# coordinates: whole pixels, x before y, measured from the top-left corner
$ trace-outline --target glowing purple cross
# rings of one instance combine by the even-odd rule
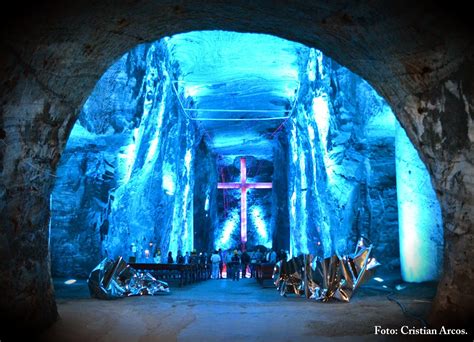
[[[259,182],[255,183],[247,183],[246,166],[246,159],[242,157],[240,160],[240,183],[236,182],[222,183],[218,183],[218,189],[241,189],[241,235],[242,251],[246,251],[247,233],[247,189],[251,188],[256,189],[272,189],[272,183]]]

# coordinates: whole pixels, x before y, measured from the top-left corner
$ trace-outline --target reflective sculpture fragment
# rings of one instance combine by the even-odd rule
[[[106,258],[99,263],[91,272],[88,279],[88,285],[91,296],[100,299],[113,299],[130,296],[145,295],[155,295],[165,293],[169,293],[169,287],[167,283],[156,279],[149,273],[145,272],[140,272],[132,268],[124,261],[122,257],[118,257],[116,261]]]
[[[365,281],[373,276],[376,267],[380,265],[371,255],[373,245],[365,246],[363,237],[358,242],[355,252],[351,255],[343,256],[334,255],[326,259],[315,258],[311,255],[300,255],[287,261],[280,261],[275,265],[274,274],[274,282],[279,292],[283,296],[290,292],[325,302],[333,298],[341,301],[348,302],[357,288]]]

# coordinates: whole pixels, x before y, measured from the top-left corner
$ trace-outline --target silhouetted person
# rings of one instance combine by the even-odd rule
[[[178,249],[177,256],[177,264],[184,264],[185,259],[184,258],[181,251],[179,250]]]
[[[246,276],[246,270],[250,263],[251,259],[250,255],[245,251],[244,251],[241,256],[241,264],[242,274],[242,278],[245,278]]]
[[[202,251],[199,256],[199,263],[203,265],[204,265],[208,264],[207,255],[207,253],[206,252],[202,253]]]
[[[240,275],[240,258],[237,250],[234,250],[231,260],[232,280],[236,280],[239,281]]]
[[[221,260],[221,259],[217,251],[214,251],[211,257],[212,267],[212,278],[214,279],[218,279],[219,277],[219,264]]]
[[[154,255],[154,262],[156,263],[160,263],[162,262],[161,253],[161,249],[159,248],[157,248]]]
[[[286,250],[281,249],[279,254],[278,256],[278,260],[282,260],[287,261],[287,255],[285,251]]]
[[[169,251],[167,259],[167,263],[169,264],[173,264],[174,262],[173,255],[172,257],[172,253],[173,252]]]
[[[190,260],[190,264],[198,264],[199,262],[199,260],[198,255],[196,250],[194,249],[191,253]]]
[[[257,249],[253,254],[252,253],[250,266],[251,272],[251,277],[255,277],[256,279],[256,269],[257,271],[256,265],[260,263],[261,262],[262,254],[258,248]]]
[[[226,278],[229,279],[232,277],[232,260],[233,251],[230,249],[225,252],[224,257],[226,268]]]

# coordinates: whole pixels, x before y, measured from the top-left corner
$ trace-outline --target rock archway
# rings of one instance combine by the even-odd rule
[[[474,310],[474,297],[470,291],[474,276],[474,206],[473,181],[474,101],[473,38],[454,12],[428,4],[381,1],[376,3],[305,1],[276,5],[271,1],[238,2],[193,0],[185,3],[171,1],[149,2],[134,1],[124,2],[82,0],[68,5],[53,1],[46,1],[32,8],[18,8],[3,18],[0,72],[2,76],[0,130],[0,205],[1,305],[2,318],[23,326],[43,328],[51,324],[57,317],[48,256],[49,199],[59,158],[82,105],[104,71],[114,60],[139,43],[186,31],[218,29],[272,34],[317,48],[369,81],[390,104],[428,168],[442,208],[446,242],[444,274],[440,282],[432,313],[432,323],[437,324],[461,324],[470,320]]]

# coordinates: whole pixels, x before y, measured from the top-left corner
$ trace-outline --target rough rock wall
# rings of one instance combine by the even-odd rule
[[[52,195],[51,208],[51,235],[50,239],[52,266],[52,275],[61,277],[72,276],[86,277],[101,257],[101,242],[107,233],[108,227],[107,213],[109,196],[109,190],[115,187],[114,173],[117,148],[128,138],[122,134],[115,136],[97,136],[88,132],[81,126],[77,125],[70,136],[68,145],[58,168],[57,177]]]
[[[216,161],[216,157],[208,148],[203,138],[197,148],[194,163],[195,176],[194,183],[194,246],[198,253],[212,251],[214,247],[214,239],[218,225],[218,206],[217,201],[218,191],[216,185],[218,181],[218,177]]]
[[[178,66],[170,64],[166,42],[142,45],[123,56],[103,76],[88,100],[70,137],[58,170],[52,205],[51,243],[53,276],[87,276],[90,271],[103,257],[134,256],[140,261],[150,261],[157,247],[165,254],[170,249],[175,256],[178,249],[191,250],[193,240],[192,229],[193,165],[195,137],[198,133],[180,112],[170,83]],[[136,252],[132,252],[132,244],[136,245]],[[150,241],[153,245],[150,251]]]
[[[139,126],[134,129],[132,139],[127,147],[123,161],[128,167],[117,188],[112,191],[109,217],[110,225],[108,233],[103,242],[104,253],[112,257],[124,255],[132,256],[132,242],[137,246],[136,257],[138,261],[147,261],[147,249],[150,257],[158,246],[164,255],[171,250],[175,256],[178,250],[191,250],[193,243],[192,229],[193,225],[193,172],[192,165],[196,133],[194,125],[180,112],[177,100],[173,93],[171,81],[176,78],[177,66],[170,64],[167,53],[166,42],[152,44],[146,59],[147,68],[144,80],[144,94],[143,113]],[[149,247],[151,241],[154,245],[151,251]]]
[[[329,157],[325,162],[334,165],[332,174],[335,186],[331,189],[338,204],[337,212],[343,214],[340,229],[349,233],[345,242],[340,238],[336,245],[342,247],[347,251],[352,251],[358,236],[363,235],[374,243],[376,256],[385,266],[396,267],[399,263],[399,249],[395,157],[395,118],[388,104],[373,89],[369,84],[345,68],[333,62],[331,66],[331,83],[332,92],[330,96],[334,113],[334,120],[329,128],[326,146]],[[352,198],[352,205],[346,200],[346,190]],[[337,228],[334,235],[340,236]]]
[[[424,78],[437,83],[426,93],[409,95],[395,110],[403,111],[414,118],[410,123],[402,124],[414,145],[423,147],[419,150],[421,159],[425,164],[432,178],[433,186],[440,203],[444,228],[444,258],[443,273],[438,286],[437,296],[432,309],[431,322],[438,325],[445,323],[460,327],[463,322],[471,321],[474,316],[474,295],[465,292],[462,284],[467,284],[468,279],[474,279],[474,267],[469,267],[474,257],[474,234],[473,230],[474,200],[474,161],[473,157],[474,127],[473,112],[474,106],[473,49],[471,48],[466,56],[467,61],[456,66],[450,66],[450,72],[444,74],[434,81],[432,76],[440,71],[441,67],[429,68],[429,75]],[[442,312],[450,312],[450,315],[443,315]]]
[[[473,115],[474,101],[474,82],[472,61],[450,66],[450,72],[444,74],[434,81],[433,76],[443,68],[429,68],[428,76],[423,78],[437,83],[426,93],[409,95],[395,110],[403,111],[415,119],[408,124],[401,123],[414,145],[422,147],[419,153],[429,172],[441,207],[444,230],[444,258],[443,273],[438,286],[437,296],[432,309],[431,322],[438,325],[444,323],[461,327],[461,322],[473,321],[474,313],[474,296],[465,292],[462,285],[470,279],[474,279],[474,267],[468,267],[474,258],[474,245],[473,219],[474,163],[473,159],[474,125]],[[472,48],[467,51],[466,59],[474,60]],[[442,315],[441,312],[450,312],[450,315]]]
[[[433,308],[432,323],[461,325],[473,317],[474,299],[469,287],[474,278],[474,239],[473,134],[474,80],[473,74],[474,48],[468,9],[450,3],[385,1],[365,3],[346,1],[329,3],[316,1],[282,4],[276,7],[272,1],[257,1],[253,4],[195,0],[178,4],[172,1],[140,3],[103,1],[99,2],[84,0],[65,5],[52,0],[26,9],[21,2],[15,9],[2,13],[1,77],[0,154],[1,167],[0,202],[0,220],[3,229],[0,234],[2,261],[0,272],[3,281],[0,286],[3,295],[0,302],[2,317],[25,327],[44,327],[51,324],[57,316],[50,276],[48,252],[49,199],[54,181],[54,173],[72,127],[84,102],[100,77],[114,60],[138,44],[180,32],[207,29],[220,29],[269,33],[322,49],[326,54],[365,78],[387,99],[430,172],[441,205],[445,230],[445,267]]]
[[[320,51],[311,48],[306,55],[302,54],[300,62],[308,68],[302,68],[299,104],[294,118],[288,124],[290,152],[289,193],[290,222],[293,240],[291,246],[293,253],[310,252],[326,257],[335,252],[350,254],[359,235],[367,237],[375,244],[377,257],[388,266],[398,266],[398,225],[395,181],[394,132],[394,117],[385,101],[362,79],[323,55]]]
[[[51,240],[52,276],[73,276],[85,277],[104,256],[102,242],[109,232],[110,191],[118,187],[126,171],[123,164],[124,152],[143,114],[144,86],[143,82],[146,68],[146,58],[150,45],[141,45],[125,55],[112,65],[102,77],[86,102],[69,138],[56,173],[56,179],[52,195],[51,212]]]
[[[274,145],[274,151],[273,155],[274,161],[274,170],[272,178],[273,185],[272,188],[272,200],[271,225],[274,233],[272,239],[274,249],[278,251],[282,249],[286,250],[290,250],[290,232],[289,209],[288,201],[289,159],[289,150],[287,134],[285,130],[275,136]]]

